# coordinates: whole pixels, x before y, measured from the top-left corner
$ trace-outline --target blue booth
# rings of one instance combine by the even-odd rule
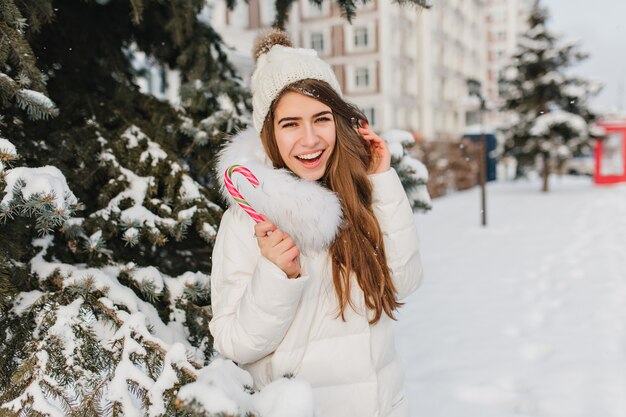
[[[486,175],[486,181],[496,181],[496,166],[497,162],[494,156],[497,143],[496,135],[492,132],[486,131],[488,132],[483,133],[486,140],[487,150]],[[473,133],[470,134],[466,133],[462,138],[468,139],[477,144],[479,144],[483,135],[483,134]]]

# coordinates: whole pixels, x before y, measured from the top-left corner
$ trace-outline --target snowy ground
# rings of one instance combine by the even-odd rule
[[[539,192],[540,182],[498,183],[488,187],[488,228],[479,227],[479,193],[473,190],[434,200],[434,210],[430,214],[416,216],[421,235],[425,277],[423,287],[408,299],[399,316],[397,327],[398,351],[407,365],[407,386],[413,417],[626,417],[626,185],[596,188],[588,178],[555,178],[551,182],[551,192],[546,195]]]

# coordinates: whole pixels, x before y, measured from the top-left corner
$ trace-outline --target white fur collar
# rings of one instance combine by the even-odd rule
[[[334,240],[342,221],[342,212],[338,197],[331,191],[316,182],[299,178],[286,169],[274,169],[265,152],[260,139],[253,129],[248,129],[236,135],[220,152],[218,158],[217,169],[223,195],[228,199],[230,205],[242,210],[224,187],[224,171],[233,164],[239,164],[248,168],[260,180],[260,187],[254,188],[241,174],[234,174],[231,179],[239,191],[255,210],[266,217],[279,228],[289,234],[303,253],[327,249]]]

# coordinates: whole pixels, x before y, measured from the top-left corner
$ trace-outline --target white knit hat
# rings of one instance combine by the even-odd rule
[[[285,33],[274,31],[262,36],[256,43],[254,54],[257,58],[256,68],[251,78],[251,83],[253,114],[253,121],[256,131],[260,134],[266,117],[274,100],[285,87],[297,81],[308,79],[314,79],[327,82],[339,95],[343,97],[339,83],[330,65],[320,59],[314,49],[295,48],[281,44],[275,44],[276,34],[279,33],[283,41],[286,37]]]

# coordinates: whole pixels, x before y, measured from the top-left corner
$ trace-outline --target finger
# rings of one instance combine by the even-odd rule
[[[277,245],[283,240],[284,236],[284,232],[277,228],[270,233],[267,238],[267,242],[270,247],[273,247]]]
[[[275,247],[278,253],[283,253],[289,250],[293,247],[295,247],[295,244],[293,240],[289,237],[287,237],[277,244]]]
[[[255,236],[259,238],[267,236],[269,232],[273,232],[276,228],[272,223],[268,221],[264,221],[264,222],[257,223],[254,228],[255,232]]]
[[[277,257],[277,262],[285,266],[289,265],[292,262],[296,261],[300,254],[300,253],[299,249],[295,246],[293,246],[293,247],[283,253]]]
[[[377,142],[383,142],[383,139],[379,136],[373,133],[369,133],[365,134],[362,134],[361,137],[366,140],[369,140]]]

